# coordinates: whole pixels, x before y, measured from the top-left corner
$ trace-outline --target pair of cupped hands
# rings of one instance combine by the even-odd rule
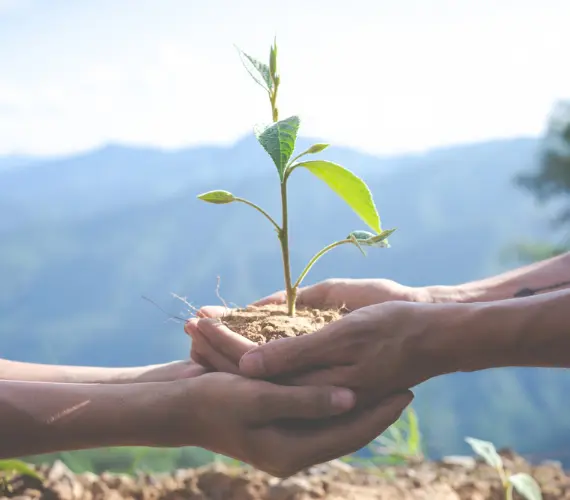
[[[261,346],[230,330],[220,320],[229,310],[216,306],[203,307],[185,326],[185,331],[192,339],[191,358],[210,379],[212,392],[217,387],[224,387],[215,397],[220,397],[217,419],[240,415],[240,425],[228,425],[211,438],[216,443],[207,446],[278,476],[289,476],[309,466],[352,453],[363,447],[394,423],[413,399],[410,388],[436,375],[453,371],[435,357],[426,360],[418,346],[424,341],[424,327],[429,321],[430,301],[420,290],[404,286],[389,280],[352,280],[336,279],[322,282],[299,290],[297,305],[316,308],[343,307],[350,312],[341,319],[310,335],[276,340]],[[254,305],[285,303],[285,292],[278,292],[255,303]]]

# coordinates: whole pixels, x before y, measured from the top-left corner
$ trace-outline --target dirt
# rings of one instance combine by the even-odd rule
[[[286,305],[267,305],[262,307],[249,306],[245,308],[232,310],[229,314],[223,317],[223,321],[230,329],[256,343],[261,344],[284,337],[293,337],[312,333],[320,329],[329,323],[336,321],[342,317],[342,311],[334,309],[323,310],[304,308],[298,308],[294,317],[288,316]]]
[[[13,481],[12,492],[1,498],[10,498],[44,500],[98,500],[102,499],[173,500],[319,500],[505,500],[496,472],[489,467],[468,457],[450,457],[440,462],[426,462],[411,466],[384,467],[371,470],[353,467],[338,460],[312,468],[285,480],[279,479],[246,467],[232,467],[218,464],[196,469],[178,470],[168,474],[139,474],[135,476],[105,473],[98,475],[90,473],[74,474],[60,461],[49,467],[36,468],[45,479],[42,485],[37,479],[17,477]],[[570,476],[554,461],[531,467],[525,460],[505,450],[502,455],[509,471],[530,473],[541,486],[544,500],[570,499]],[[514,500],[522,499],[515,493]]]

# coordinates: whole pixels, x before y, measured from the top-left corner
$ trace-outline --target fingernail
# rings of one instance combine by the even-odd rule
[[[241,372],[245,375],[252,377],[262,377],[265,373],[265,369],[263,357],[262,353],[256,352],[252,352],[250,353],[246,353],[240,360],[239,367]]]
[[[354,406],[355,402],[355,395],[352,390],[344,389],[337,389],[332,392],[331,398],[331,403],[334,409],[340,411],[345,411],[349,410]]]

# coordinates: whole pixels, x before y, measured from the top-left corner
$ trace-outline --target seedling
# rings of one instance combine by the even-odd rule
[[[424,460],[424,456],[422,446],[422,439],[418,417],[413,408],[409,407],[406,411],[406,415],[401,417],[381,435],[376,438],[366,447],[372,456],[365,458],[350,456],[342,458],[346,462],[372,468],[382,465],[412,465],[420,463]]]
[[[299,116],[292,116],[280,120],[277,99],[281,81],[277,68],[277,46],[275,41],[270,49],[269,64],[262,63],[238,49],[244,65],[255,82],[263,88],[267,95],[271,109],[272,124],[254,127],[254,133],[259,143],[272,159],[277,170],[280,187],[282,212],[280,225],[263,209],[254,203],[224,190],[211,191],[198,195],[199,199],[213,204],[242,203],[253,208],[264,216],[273,226],[279,240],[282,254],[288,315],[294,317],[298,288],[312,267],[321,257],[334,248],[346,244],[354,244],[365,255],[363,247],[388,247],[388,237],[395,229],[382,230],[380,218],[371,193],[365,182],[349,170],[328,160],[308,160],[307,157],[324,151],[330,144],[317,143],[299,154],[294,155],[295,146],[300,123]],[[306,169],[323,182],[348,204],[359,217],[372,231],[354,231],[344,238],[328,245],[313,256],[295,281],[291,276],[289,240],[288,205],[287,190],[289,177],[300,168]]]
[[[8,459],[4,460],[0,460],[0,472],[2,472],[2,476],[0,478],[0,495],[5,496],[12,492],[12,488],[11,481],[18,475],[32,477],[41,481],[43,481],[42,476],[24,462],[16,459]]]
[[[496,450],[494,445],[490,442],[468,437],[464,440],[470,445],[474,452],[482,458],[487,464],[495,469],[499,475],[505,494],[505,500],[513,500],[513,488],[523,497],[527,500],[542,500],[542,495],[540,487],[534,479],[529,475],[525,473],[520,473],[509,475],[505,469],[502,458]]]

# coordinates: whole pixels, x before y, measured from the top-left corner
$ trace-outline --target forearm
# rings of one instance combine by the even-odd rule
[[[148,370],[150,367],[109,368],[99,367],[69,366],[27,363],[0,359],[0,380],[40,382],[75,383],[103,383],[107,384],[126,383],[134,382],[144,369]]]
[[[157,432],[167,423],[161,405],[157,405],[165,383],[103,385],[95,384],[70,384],[14,381],[0,381],[0,458],[9,458],[43,453],[113,446],[156,446]]]
[[[437,286],[424,288],[432,302],[458,302],[462,303],[483,302],[535,295],[557,290],[570,289],[570,252],[562,255],[526,266],[492,277],[456,286]]]
[[[570,368],[570,289],[525,298],[475,304],[456,305],[454,324],[454,330],[448,329],[441,337],[444,343],[455,346],[453,356],[456,361],[458,371],[471,371],[503,367],[539,367]]]

